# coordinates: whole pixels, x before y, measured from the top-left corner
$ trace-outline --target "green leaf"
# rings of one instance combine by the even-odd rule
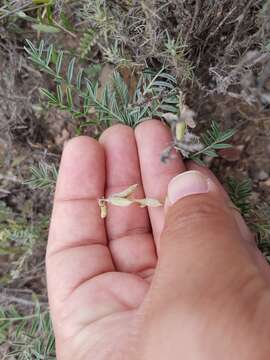
[[[32,17],[28,15],[24,12],[22,11],[18,11],[16,14],[18,17],[27,21],[33,22],[37,22],[37,19]]]
[[[52,104],[57,104],[58,102],[57,97],[52,93],[48,90],[43,88],[40,88],[40,90],[41,94],[45,95],[49,100]]]
[[[57,93],[58,103],[62,104],[63,102],[63,95],[62,88],[60,84],[58,84],[56,88],[57,89]]]
[[[76,85],[78,90],[81,90],[81,86],[82,78],[84,70],[82,69],[81,68],[78,72],[77,76]]]
[[[52,2],[52,0],[32,0],[33,3],[37,5],[51,4]]]
[[[56,33],[60,32],[60,29],[51,25],[48,25],[40,23],[38,24],[34,24],[33,23],[32,28],[35,30],[39,32],[48,33]]]
[[[44,40],[41,40],[38,51],[39,58],[41,58],[43,53],[44,47]]]
[[[167,89],[169,89],[173,90],[175,87],[175,86],[168,82],[158,80],[154,82],[154,87],[159,87]]]
[[[203,154],[204,154],[210,157],[218,157],[218,155],[215,150],[211,149],[203,149]]]
[[[160,72],[159,77],[164,78],[169,81],[170,81],[174,84],[175,84],[176,86],[177,82],[174,76],[172,76],[172,75],[165,72],[162,73],[161,74]]]
[[[33,53],[37,53],[37,51],[34,45],[30,40],[27,39],[25,40],[27,44]]]
[[[80,124],[80,128],[81,128],[93,125],[97,125],[97,120],[90,120],[83,122]]]
[[[197,164],[201,166],[205,166],[205,163],[197,156],[192,156],[191,154],[190,159],[192,160],[197,163]]]
[[[86,116],[88,114],[91,102],[91,98],[90,96],[86,96],[84,97],[83,108],[83,112]]]
[[[27,185],[34,189],[41,188],[45,188],[52,187],[55,185],[57,177],[58,172],[54,164],[52,165],[42,162],[38,163],[38,167],[34,166],[31,167],[31,178],[23,182]]]
[[[230,177],[226,181],[226,183],[228,190],[229,195],[232,201],[236,207],[240,210],[243,215],[246,215],[250,213],[251,209],[251,204],[250,199],[249,199],[252,193],[252,183],[250,179],[245,179],[241,181],[239,181],[236,179]]]
[[[73,104],[72,91],[70,87],[67,87],[66,91],[67,101],[68,106],[71,111],[73,107]]]
[[[174,105],[165,104],[161,104],[160,107],[161,110],[165,111],[170,113],[177,114],[178,111],[177,107],[173,106]]]
[[[115,91],[117,103],[120,109],[122,109],[126,107],[128,105],[129,101],[129,95],[128,88],[125,82],[118,72],[114,72],[113,77],[113,90]]]
[[[50,65],[53,49],[53,44],[51,44],[48,49],[46,61],[46,65],[49,66],[49,63]]]
[[[63,56],[64,55],[63,51],[59,51],[58,56],[56,62],[55,69],[56,67],[56,74],[59,75],[60,73],[62,64]]]
[[[222,134],[219,136],[219,142],[222,142],[227,140],[231,138],[236,132],[236,130],[234,129],[230,129],[228,130],[227,130]]]
[[[70,62],[68,66],[67,75],[67,80],[68,84],[71,84],[73,76],[74,71],[74,67],[76,59],[77,58],[73,58]]]
[[[231,148],[232,146],[231,144],[221,143],[216,143],[218,144],[213,144],[212,147],[214,149],[222,149]]]

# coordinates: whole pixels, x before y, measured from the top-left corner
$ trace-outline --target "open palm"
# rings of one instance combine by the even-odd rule
[[[135,131],[123,125],[116,125],[105,132],[99,142],[86,137],[74,138],[65,148],[61,164],[57,186],[47,252],[48,287],[52,317],[56,336],[58,359],[130,359],[139,322],[138,310],[144,299],[156,266],[158,241],[163,227],[164,219],[163,208],[140,208],[134,205],[125,208],[112,206],[105,221],[101,219],[98,199],[123,190],[135,183],[139,184],[135,197],[149,197],[159,199],[165,198],[169,181],[177,174],[185,170],[184,163],[177,157],[166,165],[160,162],[160,154],[169,144],[171,140],[169,130],[160,122],[153,120],[141,124]]]

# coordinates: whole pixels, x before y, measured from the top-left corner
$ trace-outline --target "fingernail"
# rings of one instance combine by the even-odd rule
[[[170,182],[168,186],[168,199],[170,204],[174,204],[178,200],[191,195],[209,193],[209,179],[204,175],[201,172],[192,170],[193,171],[188,171],[180,174],[173,178]]]

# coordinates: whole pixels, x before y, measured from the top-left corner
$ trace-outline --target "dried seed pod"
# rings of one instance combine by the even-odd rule
[[[192,128],[192,129],[196,127],[196,123],[194,119],[194,118],[196,115],[197,114],[186,105],[183,105],[182,109],[181,110],[180,121],[184,121],[188,127]]]
[[[117,193],[111,195],[111,197],[126,198],[128,197],[134,193],[138,186],[138,184],[134,184],[132,185],[126,189],[121,192]]]
[[[104,206],[100,206],[101,214],[101,218],[103,219],[107,217],[107,209],[106,205],[102,205]]]
[[[107,208],[106,204],[105,199],[99,199],[98,204],[100,208],[100,212],[101,216],[102,219],[106,218],[107,214]]]
[[[177,121],[175,130],[176,132],[176,139],[178,142],[182,141],[182,140],[184,137],[186,129],[186,123],[181,121],[179,122],[178,123]]]
[[[141,207],[147,207],[145,206],[152,207],[158,207],[163,206],[163,205],[159,200],[150,198],[146,198],[144,199],[136,199],[136,202],[140,204]]]
[[[132,200],[120,197],[112,196],[105,200],[109,203],[113,205],[118,206],[125,207],[131,205],[134,201]]]

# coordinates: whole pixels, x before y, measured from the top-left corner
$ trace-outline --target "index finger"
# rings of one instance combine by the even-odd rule
[[[78,137],[69,142],[63,152],[55,196],[46,257],[47,267],[48,288],[52,311],[72,294],[81,284],[102,273],[115,270],[107,243],[104,222],[101,218],[98,203],[98,199],[104,195],[105,173],[105,167],[104,152],[101,145],[96,141],[87,137]]]

